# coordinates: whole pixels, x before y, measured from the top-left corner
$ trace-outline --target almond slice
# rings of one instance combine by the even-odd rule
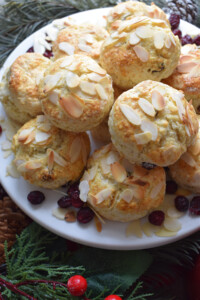
[[[136,134],[134,135],[136,142],[136,143],[140,145],[145,144],[152,140],[152,133],[150,132],[143,132],[145,133]]]
[[[52,104],[57,105],[58,105],[59,100],[59,96],[60,96],[58,91],[54,90],[48,95],[48,97],[49,99]]]
[[[169,49],[171,46],[171,40],[169,36],[167,34],[164,41],[165,47]]]
[[[179,64],[182,64],[188,62],[186,63],[190,62],[193,58],[194,60],[194,56],[190,55],[181,55],[179,62]]]
[[[79,49],[84,52],[90,53],[92,51],[92,47],[83,43],[79,43],[78,46]]]
[[[107,157],[106,162],[107,160],[107,164],[110,164],[108,165],[115,163],[113,162],[118,162],[120,158],[120,156],[118,152],[114,151],[110,151],[110,152]]]
[[[111,189],[107,188],[102,190],[97,194],[96,193],[95,197],[97,200],[97,204],[99,204],[103,202],[105,200],[110,197],[113,191]]]
[[[75,50],[75,47],[69,43],[67,42],[61,42],[61,44],[60,42],[58,46],[59,48],[59,49],[69,55],[73,55]]]
[[[102,85],[97,83],[98,84],[95,84],[96,89],[97,93],[102,100],[108,100],[108,96],[103,86]]]
[[[87,180],[84,180],[80,182],[79,187],[80,192],[80,196],[79,196],[80,198],[83,202],[87,202],[87,199],[90,187],[89,188],[89,184]]]
[[[133,47],[135,48],[133,48],[138,58],[143,62],[147,62],[149,58],[149,56],[150,56],[148,52],[144,47],[137,45],[135,46]]]
[[[171,40],[171,41],[174,45],[175,47],[176,45],[176,43],[174,35],[171,33],[169,36]]]
[[[162,227],[159,231],[155,232],[155,235],[161,237],[171,237],[176,235],[178,233],[174,231],[173,232],[166,229]]]
[[[159,183],[154,187],[153,188],[151,191],[150,196],[151,199],[155,199],[158,195],[164,186],[164,184],[165,183],[161,182]],[[164,195],[163,196],[164,198]]]
[[[152,29],[150,27],[146,26],[140,26],[138,27],[137,27],[135,31],[136,35],[140,37],[141,38],[145,39],[146,38],[152,37],[153,33]]]
[[[169,230],[170,231],[175,232],[179,231],[182,227],[181,223],[176,219],[175,218],[165,217],[164,223],[163,224],[165,229]]]
[[[157,111],[160,111],[164,109],[166,104],[165,100],[163,96],[159,91],[155,90],[153,90],[151,95],[152,101],[152,103],[154,107]]]
[[[102,76],[98,74],[93,72],[94,73],[89,73],[88,76],[89,79],[94,82],[100,82],[101,81],[103,77]]]
[[[80,155],[81,151],[81,147],[82,145],[80,137],[76,137],[73,141],[70,147],[69,154],[71,163],[72,163],[76,162]]]
[[[195,66],[197,66],[197,64],[198,63],[194,62],[190,61],[192,62],[188,62],[181,64],[180,63],[177,67],[177,71],[180,73],[184,73],[182,74],[186,73],[190,73]]]
[[[184,116],[186,112],[184,106],[182,102],[182,98],[184,97],[182,93],[177,94],[179,93],[175,94],[173,94],[172,97],[173,99],[176,103],[178,110],[179,115],[181,120],[183,121]]]
[[[79,118],[83,113],[83,104],[76,98],[70,95],[69,95],[65,98],[60,97],[59,102],[62,107],[71,117],[75,118]]]
[[[50,173],[52,171],[54,162],[54,151],[52,150],[50,151],[49,151],[47,163],[49,171]]]
[[[59,73],[57,73],[53,75],[47,75],[44,80],[44,91],[45,93],[50,91],[51,90],[56,86],[59,81],[61,77],[61,74]]]
[[[36,122],[39,123],[44,123],[47,119],[48,118],[44,115],[38,115],[36,119]]]
[[[190,166],[192,167],[196,167],[196,163],[192,156],[187,152],[186,152],[181,156],[181,160],[182,160]]]
[[[97,63],[92,63],[94,64],[90,64],[87,66],[88,70],[89,70],[98,74],[102,75],[106,75],[107,71],[106,73],[106,70],[102,69]]]
[[[146,132],[150,132],[152,136],[151,140],[152,139],[153,141],[157,141],[156,140],[158,136],[158,128],[156,124],[148,120],[144,119],[141,122],[141,128],[144,133]]]
[[[132,32],[130,35],[129,41],[130,45],[135,45],[139,43],[140,42],[140,38],[137,36],[135,32]]]
[[[164,32],[158,31],[160,32],[156,32],[154,35],[154,44],[156,49],[162,49],[165,43],[165,39],[166,35]]]
[[[84,40],[89,44],[93,44],[95,40],[94,39],[93,35],[91,34],[87,34],[84,36]]]
[[[188,77],[190,78],[195,77],[193,78],[200,77],[200,64],[197,65],[189,72]]]
[[[32,126],[31,128],[25,129],[24,129],[20,132],[18,136],[18,140],[19,142],[23,142],[27,139],[29,135],[34,129]]]
[[[116,181],[120,183],[122,182],[126,179],[127,175],[125,168],[118,162],[114,162],[116,163],[111,164],[111,171],[113,176]]]
[[[104,156],[100,161],[100,164],[102,171],[103,174],[108,174],[110,171],[110,166],[107,162],[107,160]]]
[[[60,66],[60,68],[65,68],[67,66],[71,65],[74,60],[74,57],[73,56],[69,56],[65,58],[62,62]]]
[[[47,133],[37,130],[36,129],[35,138],[35,143],[42,143],[46,141],[50,138],[51,135]]]
[[[134,194],[133,190],[129,189],[125,189],[125,191],[124,189],[120,196],[122,199],[128,203],[130,203],[134,195]]]
[[[197,155],[200,153],[200,138],[196,138],[194,143],[190,146],[188,150],[194,155],[196,156]]]
[[[80,77],[76,74],[72,72],[68,71],[70,72],[67,72],[66,81],[68,87],[73,88],[77,87],[79,85],[80,81]]]
[[[183,216],[184,214],[184,213],[179,211],[173,206],[172,206],[167,209],[167,213],[168,217],[173,218],[179,218]]]
[[[141,98],[138,101],[138,103],[141,109],[148,115],[154,117],[156,113],[156,112],[153,106],[148,100]]]
[[[47,123],[42,123],[36,127],[42,131],[47,132],[49,132],[52,127],[53,126],[49,123],[51,122],[45,122]]]
[[[55,163],[56,163],[61,166],[64,167],[66,167],[68,163],[67,162],[67,161],[60,156],[55,150],[54,152],[54,159]]]
[[[30,161],[25,164],[25,168],[28,170],[33,170],[38,169],[42,167],[42,163],[37,161]]]
[[[126,118],[131,124],[136,125],[140,125],[141,123],[141,119],[140,117],[135,110],[128,105],[126,104],[120,103],[119,105],[120,109]]]
[[[58,207],[54,209],[53,208],[52,215],[54,216],[58,219],[60,220],[64,220],[65,219],[65,215],[68,210],[69,209],[66,209]]]
[[[36,135],[35,131],[32,131],[28,136],[26,140],[25,139],[24,144],[28,144],[32,142],[33,140],[34,142],[35,137],[35,133]]]
[[[80,83],[80,87],[83,92],[93,96],[96,95],[96,88],[95,84],[87,81],[81,81]]]

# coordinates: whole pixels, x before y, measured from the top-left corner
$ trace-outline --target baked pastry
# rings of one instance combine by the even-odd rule
[[[92,129],[101,123],[104,118],[108,115],[113,103],[113,95],[112,80],[105,70],[100,67],[93,59],[87,56],[76,54],[56,60],[45,72],[43,81],[41,81],[40,88],[44,93],[45,97],[41,99],[43,112],[52,123],[57,127],[68,131],[81,132]]]
[[[200,128],[198,134],[192,144],[176,163],[174,164],[169,167],[170,173],[173,179],[182,187],[188,190],[190,190],[194,193],[200,193]],[[198,117],[199,123],[200,121],[200,117]]]
[[[64,131],[53,126],[44,115],[40,115],[36,118],[31,120],[22,126],[13,138],[12,149],[15,155],[14,162],[18,170],[23,177],[32,184],[45,188],[53,189],[57,188],[70,181],[76,181],[81,176],[87,161],[90,151],[90,143],[88,135],[85,133],[73,133]]]
[[[192,105],[186,101],[182,92],[162,83],[148,80],[140,83],[133,88],[123,93],[115,102],[110,113],[109,120],[109,129],[112,141],[118,152],[131,162],[141,163],[146,162],[161,166],[168,166],[176,162],[192,143],[198,131],[199,126],[197,116]]]
[[[200,49],[194,44],[192,45],[186,45],[181,48],[181,54],[178,66],[176,68],[171,76],[162,81],[177,89],[181,89],[184,93],[185,97],[188,101],[192,100],[192,103],[196,111],[196,112],[200,114]]]
[[[107,116],[99,125],[91,130],[92,137],[96,140],[104,143],[108,143],[111,142],[111,137],[109,132],[108,123],[108,117],[110,116]],[[116,100],[123,91],[123,90],[118,87],[115,85],[113,86],[114,92],[114,100]]]
[[[38,86],[39,82],[43,75],[45,71],[50,65],[51,61],[42,55],[38,53],[25,53],[17,58],[11,66],[5,73],[2,82],[0,86],[0,99],[8,116],[19,123],[23,124],[37,115],[42,113],[41,104],[39,99],[42,95],[42,91],[38,91]]]
[[[110,220],[117,221],[126,222],[140,218],[146,215],[148,211],[157,208],[162,203],[165,192],[165,172],[163,168],[159,167],[149,170],[135,164],[131,164],[125,159],[121,157],[112,144],[109,144],[94,152],[88,161],[87,168],[82,178],[79,186],[80,192],[80,197],[83,201],[87,201],[88,204],[103,217]]]
[[[181,45],[178,37],[173,35],[171,30],[165,21],[149,18],[144,16],[142,17],[138,17],[122,22],[118,29],[109,36],[104,42],[101,47],[100,62],[101,66],[110,74],[115,84],[123,89],[129,89],[138,83],[148,79],[159,81],[170,76],[178,63]]]
[[[144,3],[136,1],[126,1],[128,2],[124,2],[120,3],[112,8],[106,18],[107,22],[107,28],[109,31],[113,31],[117,29],[120,25],[122,21],[131,19],[135,17],[142,16],[146,16],[150,18],[160,19],[163,20],[169,25],[169,22],[167,16],[162,9],[161,9],[153,3],[151,3],[151,6],[147,5]]]
[[[108,33],[106,29],[97,25],[87,24],[77,25],[79,24],[68,25],[65,29],[60,30],[57,36],[57,39],[53,42],[52,49],[54,56],[54,60],[62,57],[68,55],[76,54],[80,54],[89,56],[94,59],[98,61],[100,53],[100,48],[102,43],[108,35]]]

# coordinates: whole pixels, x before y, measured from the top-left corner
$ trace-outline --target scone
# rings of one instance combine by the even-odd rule
[[[115,84],[123,89],[129,89],[140,82],[149,79],[159,81],[170,76],[178,63],[181,45],[178,37],[174,36],[168,25],[163,20],[152,19],[142,16],[144,17],[138,17],[122,22],[118,29],[109,36],[104,42],[101,47],[100,62],[101,66],[110,74]]]
[[[124,2],[120,3],[111,9],[109,13],[106,18],[107,22],[107,29],[110,31],[117,30],[120,25],[122,21],[131,19],[135,17],[142,16],[146,16],[150,18],[160,19],[165,21],[167,25],[169,23],[166,13],[153,3],[151,3],[151,6],[147,5],[144,3],[136,1],[126,1],[128,2]]]
[[[91,130],[91,132],[93,139],[104,143],[109,143],[111,141],[111,137],[109,132],[108,123],[108,117],[110,116],[107,116],[98,126]],[[116,100],[122,93],[124,91],[115,85],[113,86],[114,92],[114,100]]]
[[[39,98],[42,96],[39,91],[38,86],[39,82],[43,75],[45,71],[50,65],[51,61],[42,55],[38,53],[25,53],[17,58],[11,66],[5,73],[1,84],[0,85],[0,99],[8,116],[19,123],[23,124],[37,115],[42,113],[41,104]]]
[[[138,84],[133,88],[123,93],[115,102],[110,113],[109,120],[109,126],[112,142],[121,155],[133,163],[135,162],[139,164],[143,162],[151,163],[160,166],[168,166],[176,162],[192,143],[198,131],[199,126],[197,116],[192,105],[186,101],[182,92],[162,83],[148,80]]]
[[[73,24],[68,26],[60,31],[57,36],[57,39],[53,42],[52,49],[54,56],[54,60],[62,57],[68,55],[77,54],[81,54],[89,56],[94,59],[98,61],[100,53],[100,48],[102,43],[108,35],[108,32],[104,28],[97,25],[87,24],[78,25]]]
[[[77,54],[58,59],[46,70],[43,81],[41,81],[40,88],[44,93],[45,97],[41,99],[43,112],[52,123],[57,127],[68,131],[81,132],[92,129],[101,123],[104,118],[108,115],[113,103],[113,95],[112,80],[105,70],[100,67],[93,59],[87,56]]]
[[[192,103],[196,111],[196,112],[200,114],[200,50],[197,46],[193,44],[194,45],[186,45],[181,48],[181,54],[178,66],[176,68],[171,76],[162,81],[177,89],[181,89],[184,93],[186,98],[188,101],[192,100]]]
[[[192,144],[187,150],[175,164],[169,167],[172,178],[182,187],[188,190],[190,190],[194,193],[200,193],[200,129],[198,133],[198,134]],[[199,123],[200,121],[200,117],[198,117]]]
[[[81,176],[87,161],[90,151],[90,143],[88,135],[85,133],[73,133],[64,131],[53,126],[44,115],[40,115],[36,118],[31,120],[22,126],[13,138],[12,149],[15,155],[14,162],[18,170],[23,177],[32,184],[45,188],[53,189],[57,188],[70,181],[76,181]]]
[[[103,217],[110,220],[117,221],[126,222],[140,218],[146,215],[149,211],[158,207],[162,203],[165,192],[165,172],[163,168],[159,167],[149,170],[135,164],[131,164],[126,160],[120,156],[112,144],[109,144],[94,152],[88,161],[87,168],[82,178],[79,186],[80,192],[80,197],[83,201],[87,201],[89,205]]]

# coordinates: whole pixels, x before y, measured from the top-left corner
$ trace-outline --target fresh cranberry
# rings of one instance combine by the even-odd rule
[[[194,196],[192,200],[191,200],[189,209],[190,213],[196,215],[200,215],[200,196],[195,196],[195,198]]]
[[[32,47],[30,47],[27,51],[27,53],[33,53],[34,52],[34,48]]]
[[[179,195],[181,196],[177,196],[174,201],[175,201],[175,206],[178,211],[183,212],[187,211],[189,207],[189,201],[186,197]]]
[[[53,55],[53,52],[50,50],[46,50],[43,55],[44,56],[50,59]]]
[[[176,182],[175,182],[171,180],[170,180],[166,182],[166,193],[169,194],[174,194],[177,190],[178,186],[177,186]]]
[[[155,164],[147,163],[148,162],[143,162],[142,165],[142,167],[148,170],[154,169],[156,166]]]
[[[107,296],[104,300],[122,300],[122,298],[116,295],[111,295]]]
[[[80,223],[84,223],[85,224],[89,222],[93,219],[94,215],[94,212],[88,207],[83,207],[78,211],[77,215],[77,219]]]
[[[163,211],[159,210],[157,210],[153,211],[153,212],[149,214],[148,219],[151,224],[158,226],[162,225],[163,222],[165,218],[165,215]]]
[[[84,203],[80,198],[73,198],[71,199],[72,203],[72,206],[76,208],[80,208],[83,207]]]
[[[79,184],[80,183],[76,182],[70,186],[67,192],[69,196],[70,198],[71,196],[72,206],[73,206],[77,208],[79,208],[83,206],[84,204],[81,200],[79,196],[80,194],[79,188]]]
[[[180,40],[182,38],[182,34],[181,30],[177,29],[175,29],[174,31],[173,29],[173,34],[178,36]]]
[[[195,43],[198,47],[200,44],[200,35],[199,35],[194,38],[193,39],[193,43]]]
[[[64,196],[60,198],[57,202],[59,206],[59,207],[63,208],[67,208],[71,206],[72,205],[72,201],[70,196],[69,198],[68,194],[67,196]]]
[[[30,204],[36,205],[42,203],[45,199],[45,197],[43,193],[39,191],[33,191],[29,193],[27,197],[27,199],[32,203]]]
[[[2,133],[2,128],[0,124],[0,136]]]
[[[70,294],[74,296],[81,296],[86,292],[87,288],[87,281],[83,276],[79,275],[75,275],[70,278],[69,279],[67,283],[67,288]]]
[[[173,30],[178,28],[180,23],[180,15],[173,13],[172,13],[169,18],[170,26],[171,24],[171,29]]]
[[[190,37],[192,36],[186,35],[182,37],[181,40],[182,45],[190,44],[193,43],[193,39]]]

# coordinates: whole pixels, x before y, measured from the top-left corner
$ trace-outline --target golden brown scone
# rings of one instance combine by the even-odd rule
[[[114,83],[123,89],[129,89],[140,82],[149,79],[159,81],[170,76],[178,63],[181,45],[178,37],[174,36],[168,25],[163,20],[152,19],[142,16],[144,17],[138,17],[122,22],[118,29],[109,36],[104,42],[101,47],[100,62],[103,68],[105,68],[112,78]]]
[[[131,19],[135,17],[142,16],[146,16],[150,18],[160,19],[163,20],[169,25],[169,22],[167,16],[162,9],[161,9],[153,3],[151,3],[151,6],[147,5],[144,3],[136,1],[126,1],[128,2],[124,2],[120,3],[111,9],[109,13],[106,18],[107,22],[107,29],[110,31],[117,30],[120,25],[122,21]]]
[[[41,81],[40,87],[44,92],[45,96],[42,100],[42,109],[44,113],[55,126],[68,131],[81,132],[92,129],[101,123],[103,119],[107,116],[112,106],[114,99],[113,95],[112,80],[105,70],[100,67],[93,59],[87,56],[77,54],[61,58],[52,63],[45,73],[43,82]]]
[[[172,178],[182,187],[188,190],[190,190],[194,193],[200,193],[200,128],[198,134],[196,137],[193,143],[175,164],[169,167]],[[200,121],[200,117],[198,117],[199,123]]]
[[[53,44],[52,48],[54,56],[54,60],[62,57],[68,55],[76,54],[80,54],[89,56],[94,59],[98,61],[100,53],[100,48],[103,42],[108,35],[108,32],[104,28],[97,25],[87,24],[78,25],[73,24],[66,27],[59,32],[57,38]]]
[[[42,55],[38,53],[25,53],[17,58],[11,66],[5,73],[2,82],[0,86],[0,99],[8,116],[12,119],[22,124],[23,124],[37,115],[42,113],[41,104],[39,99],[42,95],[38,89],[39,82],[43,75],[45,71],[50,65],[51,61]]]
[[[108,123],[108,115],[98,126],[91,130],[91,132],[93,139],[100,141],[104,143],[109,143],[111,141],[111,137],[109,132]],[[122,93],[124,91],[115,85],[113,86],[114,92],[114,100],[116,100]]]
[[[117,221],[126,222],[140,218],[146,215],[148,211],[156,208],[162,203],[165,192],[165,172],[163,168],[159,167],[149,170],[135,164],[130,164],[128,161],[121,157],[112,144],[109,144],[94,152],[88,161],[87,168],[82,178],[79,186],[80,192],[80,197],[83,201],[87,201],[89,205],[103,217],[110,220]]]
[[[115,101],[109,116],[109,129],[112,141],[117,150],[127,159],[133,163],[139,163],[146,162],[161,166],[167,166],[175,163],[186,150],[188,146],[192,143],[198,131],[199,126],[197,116],[192,105],[186,101],[182,92],[162,83],[148,80],[140,83],[132,89],[125,92]]]
[[[61,186],[69,181],[76,181],[81,176],[87,161],[90,151],[90,143],[88,135],[85,133],[73,133],[64,131],[53,126],[44,115],[40,115],[36,118],[31,120],[22,126],[13,138],[12,149],[15,155],[14,162],[18,170],[23,177],[32,184],[45,188],[54,189]]]
[[[181,48],[181,54],[178,66],[176,68],[171,76],[162,81],[175,88],[183,91],[187,100],[190,101],[191,99],[196,112],[200,114],[200,49],[196,45],[192,44],[193,45],[186,45]]]

